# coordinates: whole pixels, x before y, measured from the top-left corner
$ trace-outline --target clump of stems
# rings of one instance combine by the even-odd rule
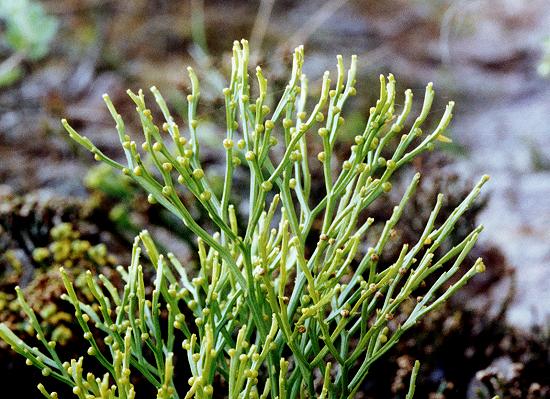
[[[487,179],[485,175],[461,204],[443,222],[438,219],[444,196],[435,198],[432,212],[416,242],[403,244],[398,258],[388,265],[379,264],[380,257],[410,198],[414,195],[421,175],[415,174],[372,247],[365,247],[365,234],[374,221],[366,210],[378,197],[387,202],[393,174],[442,139],[452,116],[453,102],[449,103],[434,131],[425,134],[421,129],[431,109],[434,93],[431,82],[426,88],[421,112],[404,133],[414,94],[407,89],[401,111],[397,112],[394,76],[380,77],[380,94],[363,131],[357,134],[348,159],[339,163],[333,152],[344,122],[342,111],[348,99],[355,95],[356,56],[352,57],[348,71],[339,55],[335,81],[325,72],[315,105],[308,105],[308,81],[302,70],[304,59],[302,46],[295,49],[290,79],[278,101],[272,101],[262,69],[256,67],[257,90],[251,90],[247,41],[234,44],[230,85],[224,89],[226,123],[223,144],[225,152],[225,173],[222,193],[215,193],[201,163],[197,111],[200,95],[199,82],[192,68],[188,69],[193,89],[188,96],[188,128],[179,128],[157,88],[150,89],[164,120],[156,123],[142,91],[128,93],[136,106],[145,138],[141,144],[131,140],[121,117],[107,95],[103,97],[114,119],[126,160],[126,166],[110,158],[63,120],[71,137],[102,161],[132,178],[149,193],[149,200],[168,208],[197,237],[199,269],[192,273],[172,254],[161,255],[146,230],[135,239],[130,266],[117,268],[125,284],[121,292],[103,276],[86,275],[87,283],[99,306],[95,308],[79,302],[72,283],[61,269],[67,292],[64,298],[74,306],[76,319],[89,343],[88,355],[106,368],[103,377],[85,373],[83,358],[63,362],[18,289],[18,297],[44,348],[31,348],[4,326],[0,326],[0,337],[45,374],[69,384],[78,398],[132,398],[136,395],[130,377],[139,374],[157,389],[157,398],[209,398],[215,395],[236,398],[354,397],[376,361],[397,343],[401,336],[485,267],[480,259],[448,284],[458,272],[483,227],[475,227],[459,244],[445,250],[442,245],[466,210],[472,205]],[[247,168],[250,175],[247,220],[240,221],[233,201],[244,189],[233,185],[235,168]],[[312,196],[311,150],[316,131],[323,150],[316,157],[323,172],[324,196]],[[178,392],[175,387],[174,351],[182,346],[190,374],[188,392]],[[213,226],[198,225],[180,194],[189,191],[208,214]],[[144,256],[156,269],[153,291],[147,295],[142,263]],[[420,366],[415,365],[408,398],[413,397],[415,377]],[[45,398],[58,397],[38,385]],[[420,296],[418,288],[427,283]],[[317,243],[309,249],[305,242]]]

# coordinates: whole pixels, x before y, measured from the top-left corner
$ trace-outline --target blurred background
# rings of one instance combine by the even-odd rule
[[[306,54],[305,70],[313,86],[326,69],[335,70],[335,55],[359,55],[358,96],[348,109],[349,141],[355,136],[378,93],[378,74],[394,73],[401,93],[411,87],[418,102],[426,83],[433,80],[437,99],[430,115],[435,121],[450,99],[457,101],[455,116],[447,134],[454,140],[412,165],[425,175],[422,195],[428,200],[439,190],[449,195],[449,207],[485,172],[492,176],[482,203],[465,223],[483,223],[486,227],[476,255],[484,255],[489,272],[422,327],[424,336],[405,343],[381,365],[379,376],[366,385],[363,397],[403,397],[403,378],[409,374],[411,359],[419,358],[423,364],[418,397],[455,398],[493,396],[528,398],[550,397],[550,39],[550,1],[546,0],[242,0],[133,0],[0,0],[0,318],[25,332],[27,328],[12,300],[16,283],[26,287],[45,321],[73,348],[70,320],[57,300],[61,288],[53,265],[70,265],[75,271],[93,268],[103,270],[126,260],[132,235],[146,226],[163,246],[192,261],[192,240],[169,214],[147,204],[143,193],[123,178],[95,164],[92,157],[75,147],[58,122],[63,116],[111,156],[119,157],[117,134],[100,95],[107,92],[135,132],[139,132],[126,91],[157,85],[177,114],[184,116],[189,85],[185,66],[192,65],[201,79],[200,133],[207,143],[206,158],[215,179],[221,146],[220,123],[224,115],[221,91],[229,75],[232,41],[247,38],[250,42],[253,64],[261,65],[275,91],[284,85],[292,48],[304,43]],[[24,367],[1,347],[0,381],[13,382]],[[77,239],[85,245],[77,258],[64,255],[64,246]],[[411,221],[423,211],[421,202],[407,216]],[[35,249],[49,247],[54,261]]]

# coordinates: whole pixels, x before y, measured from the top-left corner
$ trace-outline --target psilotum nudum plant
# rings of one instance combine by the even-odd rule
[[[248,42],[234,43],[230,81],[224,90],[225,136],[218,138],[226,159],[222,189],[214,190],[208,171],[203,170],[197,112],[200,96],[199,82],[192,68],[188,69],[193,90],[189,93],[186,127],[177,124],[160,92],[152,86],[150,99],[141,91],[127,93],[136,106],[143,136],[133,141],[122,118],[107,95],[103,97],[114,120],[125,158],[125,165],[111,159],[65,120],[61,121],[71,137],[100,160],[128,176],[149,193],[149,201],[160,204],[176,216],[196,239],[198,268],[184,266],[173,253],[161,254],[147,230],[135,238],[130,266],[118,268],[123,284],[118,287],[102,275],[86,274],[86,280],[98,306],[83,304],[64,270],[60,270],[67,293],[62,297],[74,307],[75,319],[89,345],[87,356],[65,360],[18,289],[18,299],[42,347],[32,347],[1,324],[0,337],[45,376],[67,383],[78,398],[135,398],[137,377],[153,386],[159,398],[354,398],[377,361],[427,314],[440,305],[485,267],[480,259],[462,271],[465,260],[483,227],[476,227],[453,247],[444,243],[465,211],[473,204],[487,179],[485,175],[445,221],[438,217],[444,196],[433,198],[433,209],[417,241],[403,244],[398,256],[389,263],[379,261],[408,201],[414,196],[421,175],[413,175],[399,203],[389,205],[392,178],[398,170],[440,141],[448,140],[444,134],[452,116],[453,102],[449,103],[433,131],[422,131],[435,95],[431,83],[427,85],[419,115],[409,122],[414,93],[408,89],[398,107],[394,76],[380,77],[380,94],[343,162],[334,153],[344,123],[343,110],[349,98],[356,95],[356,57],[352,56],[348,70],[339,55],[335,77],[325,72],[318,95],[310,102],[307,77],[302,73],[304,58],[302,46],[294,51],[290,79],[278,98],[270,94],[262,68],[256,67],[255,80],[250,76]],[[378,200],[387,202],[392,214],[368,246],[365,234],[375,221],[369,217],[369,205]],[[182,195],[192,195],[209,219],[209,225],[198,225]],[[246,187],[234,185],[237,168],[250,179]],[[155,278],[148,290],[143,267],[155,267]],[[415,364],[407,397],[412,399],[419,363]],[[59,397],[40,383],[38,389],[47,398]],[[312,181],[312,168],[318,169],[319,181]],[[150,107],[163,118],[156,121]],[[103,367],[104,375],[91,373]]]

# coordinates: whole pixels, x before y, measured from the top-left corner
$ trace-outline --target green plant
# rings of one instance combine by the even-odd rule
[[[84,372],[83,358],[63,362],[18,290],[19,299],[45,349],[33,348],[0,325],[0,337],[45,374],[69,384],[79,398],[134,398],[135,392],[131,377],[140,375],[156,388],[158,398],[210,398],[213,394],[235,398],[355,397],[373,364],[425,315],[445,301],[478,272],[485,270],[480,258],[450,284],[483,229],[477,226],[458,244],[443,251],[442,245],[461,216],[477,198],[486,175],[446,220],[437,220],[444,196],[439,195],[418,242],[405,244],[392,264],[380,264],[380,257],[421,177],[416,173],[373,246],[367,248],[362,239],[374,220],[365,217],[366,209],[376,200],[388,201],[393,173],[441,140],[451,119],[453,103],[449,104],[434,131],[426,136],[420,129],[430,110],[434,94],[431,83],[427,86],[421,112],[406,134],[401,134],[412,105],[412,92],[407,89],[401,113],[395,114],[395,82],[392,75],[380,77],[380,98],[371,110],[364,131],[357,135],[347,160],[338,165],[333,150],[343,121],[342,110],[349,97],[355,95],[356,57],[352,57],[347,76],[341,55],[334,89],[326,71],[317,103],[307,112],[308,81],[302,73],[303,47],[294,50],[291,79],[271,112],[266,80],[260,67],[256,68],[257,86],[252,87],[248,73],[248,42],[234,43],[230,86],[225,91],[226,136],[223,141],[226,156],[223,193],[215,195],[202,168],[197,130],[197,107],[200,95],[198,79],[189,67],[192,91],[188,96],[188,138],[184,137],[156,87],[150,88],[165,121],[157,126],[142,93],[127,92],[136,105],[145,138],[140,152],[108,96],[103,97],[115,121],[128,166],[111,159],[63,120],[70,136],[104,162],[131,177],[149,193],[149,201],[159,203],[175,214],[197,237],[199,268],[191,275],[173,254],[161,255],[147,231],[135,238],[131,266],[118,269],[126,285],[121,293],[103,276],[86,275],[88,286],[99,304],[98,311],[80,302],[68,276],[61,270],[68,294],[63,297],[74,306],[76,318],[90,344],[88,354],[107,370],[103,378]],[[178,183],[191,193],[209,214],[211,226],[199,226],[181,199]],[[314,146],[322,147],[316,158],[322,163],[324,195],[313,195],[309,153]],[[174,363],[180,344],[187,356],[178,358],[190,375],[188,392],[178,391]],[[149,293],[143,278],[142,250],[156,270],[153,290]],[[249,189],[248,211],[241,223],[231,198]],[[247,166],[251,180],[246,188],[232,186],[234,170]],[[308,137],[315,126],[322,142],[315,145]],[[57,397],[40,385],[39,390],[48,398]],[[414,394],[415,365],[408,398]],[[391,159],[382,158],[382,152],[391,150]]]
[[[6,26],[4,37],[5,43],[15,52],[0,64],[0,87],[8,85],[16,81],[22,76],[23,72],[21,62],[26,59],[33,61],[43,58],[47,53],[51,43],[57,31],[58,23],[55,18],[46,14],[42,5],[38,2],[34,0],[0,0],[0,19],[4,21]]]

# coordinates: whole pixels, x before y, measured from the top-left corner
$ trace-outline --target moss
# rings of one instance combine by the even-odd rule
[[[21,285],[30,305],[36,311],[44,329],[60,338],[60,345],[67,345],[75,327],[73,318],[68,311],[69,307],[59,298],[63,292],[63,286],[58,268],[66,267],[75,280],[87,270],[112,275],[112,270],[117,263],[117,256],[109,252],[105,243],[99,242],[100,236],[98,229],[89,224],[101,211],[90,202],[71,199],[61,199],[43,198],[38,195],[29,195],[24,197],[10,196],[0,198],[3,204],[0,214],[0,228],[6,232],[0,236],[0,246],[6,248],[0,254],[0,268],[3,272],[0,282],[0,321],[6,323],[23,337],[32,334],[32,330],[21,314],[21,309],[16,299],[13,289],[16,285]],[[81,283],[80,288],[82,299],[89,301],[91,296],[85,283]]]

